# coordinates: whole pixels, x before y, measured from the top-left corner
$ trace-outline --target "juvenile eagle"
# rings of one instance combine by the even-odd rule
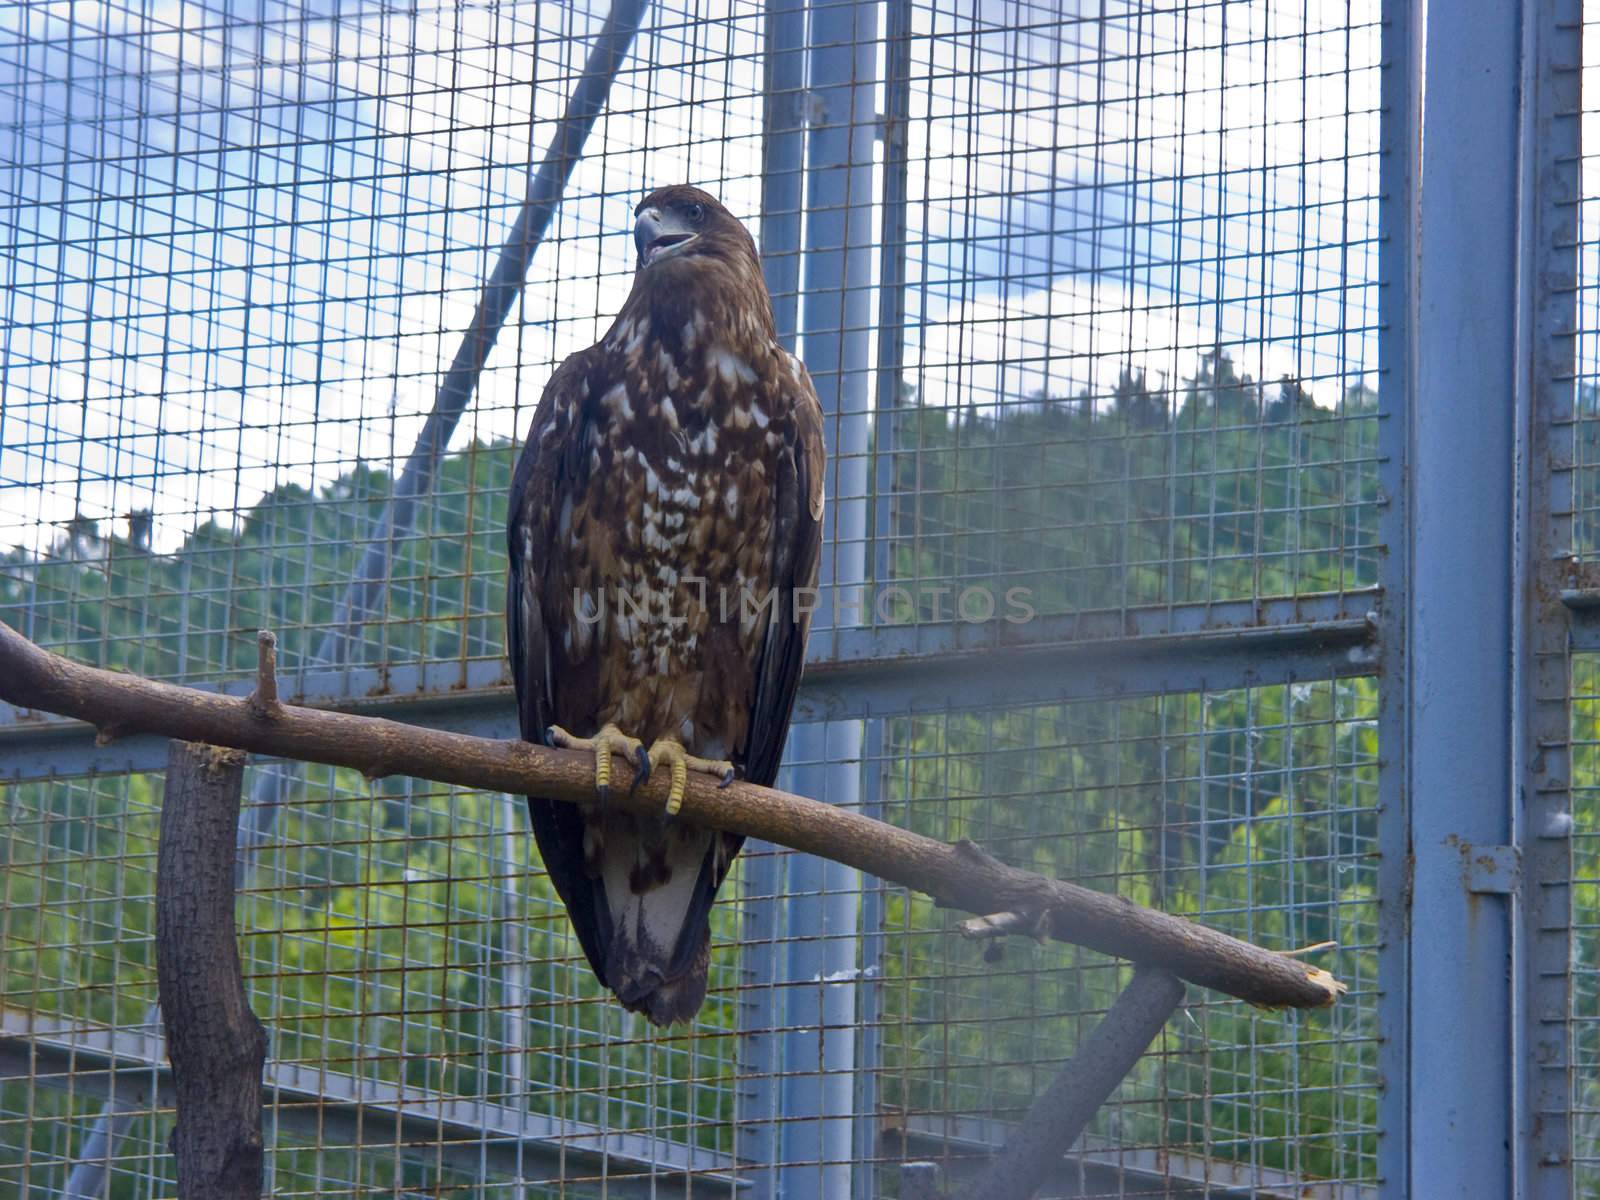
[[[706,995],[711,903],[744,839],[675,820],[689,769],[770,785],[778,768],[801,669],[818,566],[824,459],[819,402],[803,364],[780,347],[754,241],[710,194],[681,185],[650,194],[636,209],[637,271],[629,297],[603,341],[564,360],[544,390],[511,484],[507,629],[523,739],[593,751],[602,803],[593,810],[529,796],[532,824],[541,855],[597,978],[626,1006],[659,1025],[694,1017]],[[613,753],[671,773],[671,796],[662,815],[639,818],[606,804]]]

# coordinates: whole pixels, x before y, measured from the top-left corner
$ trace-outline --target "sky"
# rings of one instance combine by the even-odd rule
[[[264,493],[287,482],[319,488],[362,461],[388,468],[407,454],[604,12],[584,5],[505,3],[396,7],[375,3],[75,3],[0,8],[0,184],[6,333],[0,391],[0,545],[46,546],[75,512],[115,522],[132,509],[154,509],[156,549],[169,550],[207,519],[229,525]],[[1376,383],[1377,4],[1249,3],[1127,6],[945,0],[913,9],[905,377],[925,403],[992,410],[1036,395],[1108,390],[1126,367],[1176,381],[1220,340],[1257,376],[1297,375],[1327,405],[1351,382]],[[531,271],[529,284],[453,443],[518,436],[555,361],[596,339],[626,295],[632,273],[631,208],[650,187],[685,180],[706,186],[759,231],[762,5],[677,0],[654,6]]]

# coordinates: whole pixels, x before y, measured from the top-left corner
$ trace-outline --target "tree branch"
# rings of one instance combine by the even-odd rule
[[[258,661],[256,686],[249,699],[251,709],[258,717],[267,718],[275,717],[280,707],[276,674],[276,637],[272,632],[264,630],[258,632]]]
[[[931,896],[942,906],[974,913],[1042,912],[1049,937],[1171,971],[1184,980],[1266,1007],[1315,1007],[1331,1004],[1346,988],[1325,971],[1131,901],[1004,865],[970,842],[947,844],[814,800],[740,782],[721,789],[716,781],[692,773],[681,815],[688,822],[752,836],[829,858]],[[0,700],[87,721],[119,735],[144,732],[361,770],[369,777],[406,775],[438,782],[590,805],[596,798],[591,755],[459,734],[381,719],[282,704],[263,718],[246,698],[233,698],[75,664],[40,648],[0,622]],[[640,813],[661,811],[669,784],[662,772],[629,798],[626,787],[614,787],[610,803]],[[613,778],[618,785],[631,778],[631,765],[617,758]]]
[[[267,1036],[249,1006],[242,979],[234,916],[235,900],[232,865],[245,756],[236,750],[171,741],[160,824],[156,897],[156,952],[159,995],[176,1093],[177,1123],[172,1136],[180,1200],[259,1200],[263,1177],[262,1078]]]

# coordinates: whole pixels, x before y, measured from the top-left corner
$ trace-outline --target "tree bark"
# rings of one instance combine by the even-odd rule
[[[236,939],[233,863],[245,755],[238,751],[174,740],[170,748],[159,833],[156,896],[156,951],[159,997],[177,1099],[177,1122],[170,1144],[176,1159],[179,1200],[260,1200],[263,1179],[262,1080],[267,1038],[246,997]]]
[[[838,861],[933,897],[939,905],[979,914],[1029,913],[1040,934],[1171,971],[1181,978],[1264,1007],[1329,1006],[1346,988],[1329,974],[1290,957],[1120,898],[1004,865],[969,841],[947,844],[814,800],[740,782],[724,788],[705,775],[691,774],[680,818],[694,824],[745,834]],[[0,622],[0,700],[91,722],[107,737],[151,732],[274,756],[360,769],[371,778],[400,774],[450,784],[589,805],[596,801],[593,759],[588,754],[445,732],[371,717],[262,701],[263,687],[250,699],[223,696],[76,664],[39,648]],[[663,771],[631,797],[622,785],[632,778],[632,765],[616,759],[611,804],[639,813],[661,811],[669,784]]]

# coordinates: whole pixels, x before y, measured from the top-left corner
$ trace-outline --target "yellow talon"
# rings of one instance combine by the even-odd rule
[[[670,738],[663,738],[656,741],[648,750],[647,759],[652,769],[664,761],[668,764],[670,772],[670,788],[665,810],[666,817],[675,817],[680,810],[686,791],[688,770],[716,775],[723,786],[731,782],[735,771],[734,765],[726,760],[710,760],[688,754],[680,743]]]
[[[665,808],[666,816],[675,817],[680,810],[686,788],[687,778],[687,769],[682,757],[672,757],[670,761],[670,788]]]
[[[649,763],[640,740],[625,734],[614,724],[607,722],[593,738],[578,737],[554,724],[548,729],[548,737],[551,744],[561,748],[593,751],[595,758],[595,780],[600,803],[603,807],[609,799],[613,753],[634,761],[641,780],[648,773]]]

